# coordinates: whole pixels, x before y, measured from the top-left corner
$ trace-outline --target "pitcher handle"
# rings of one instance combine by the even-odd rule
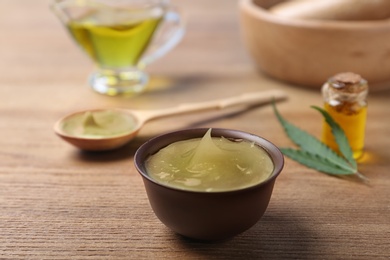
[[[137,65],[139,68],[143,68],[153,62],[157,59],[163,56],[176,46],[180,42],[183,37],[185,33],[185,24],[181,15],[175,9],[171,7],[165,14],[163,20],[157,33],[153,40],[152,44],[149,48],[146,54],[140,60]]]

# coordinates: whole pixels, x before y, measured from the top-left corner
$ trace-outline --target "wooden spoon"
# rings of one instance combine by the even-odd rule
[[[278,101],[288,98],[284,92],[277,90],[268,91],[252,93],[248,93],[235,97],[218,100],[195,103],[187,103],[179,105],[176,107],[167,108],[155,110],[138,110],[116,109],[99,109],[84,111],[80,111],[66,116],[57,121],[54,127],[55,133],[66,141],[83,150],[96,151],[111,150],[122,146],[127,143],[135,137],[146,122],[153,119],[169,116],[193,112],[215,109],[223,109],[229,107],[240,105],[250,105],[271,103],[273,100]],[[74,116],[78,116],[83,113],[98,111],[104,111],[106,110],[112,111],[116,113],[122,113],[134,118],[135,126],[130,129],[126,133],[119,135],[101,137],[103,136],[92,137],[94,136],[76,136],[64,131],[64,123],[70,118]]]

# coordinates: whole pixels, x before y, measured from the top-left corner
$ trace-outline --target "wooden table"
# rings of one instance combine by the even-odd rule
[[[277,180],[269,207],[263,218],[250,230],[227,241],[208,243],[193,241],[174,234],[155,217],[149,205],[142,181],[133,164],[133,156],[137,148],[148,139],[163,132],[190,127],[221,127],[237,129],[258,134],[281,146],[291,146],[269,105],[249,110],[235,109],[179,116],[151,122],[142,129],[138,138],[121,149],[112,152],[94,153],[81,152],[54,135],[52,126],[59,117],[76,110],[99,107],[119,107],[141,109],[155,109],[192,101],[201,101],[237,95],[241,93],[271,89],[280,89],[288,92],[289,100],[279,104],[280,112],[291,122],[318,136],[321,131],[321,117],[309,105],[322,105],[322,99],[319,90],[290,85],[270,78],[256,70],[241,41],[240,36],[237,2],[232,0],[175,1],[187,15],[188,29],[185,38],[177,48],[147,69],[153,76],[149,89],[143,94],[134,98],[108,97],[94,93],[87,85],[86,76],[94,69],[93,65],[75,45],[57,19],[51,12],[46,1],[2,0],[0,4],[0,115],[0,259],[290,259],[390,259],[390,149],[389,90],[370,92],[365,159],[359,165],[360,171],[371,179],[370,186],[325,175],[286,159],[285,169]]]

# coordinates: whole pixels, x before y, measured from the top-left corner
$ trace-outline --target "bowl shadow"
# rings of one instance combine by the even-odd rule
[[[265,214],[259,222],[247,231],[235,237],[228,240],[207,242],[190,239],[174,233],[172,234],[184,249],[191,251],[202,259],[312,259],[308,254],[320,254],[319,250],[315,248],[314,243],[316,236],[313,230],[299,219],[298,215],[294,215],[294,212],[288,211],[272,211]]]

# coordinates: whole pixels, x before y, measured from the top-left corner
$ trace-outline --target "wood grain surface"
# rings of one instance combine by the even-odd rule
[[[156,218],[149,205],[142,181],[133,164],[134,153],[143,142],[160,133],[191,127],[221,127],[237,129],[260,135],[280,146],[292,146],[268,105],[247,110],[241,108],[179,116],[150,122],[141,131],[139,137],[121,149],[112,152],[90,153],[80,151],[56,137],[52,129],[55,120],[67,113],[82,109],[101,107],[118,107],[140,109],[155,109],[192,101],[201,101],[237,95],[241,93],[271,89],[280,89],[288,92],[289,100],[278,105],[281,112],[288,120],[319,137],[322,123],[320,115],[309,106],[323,104],[319,90],[307,89],[277,81],[256,70],[241,41],[237,2],[232,0],[199,1],[181,0],[174,1],[187,16],[187,33],[181,44],[166,56],[146,69],[153,77],[146,92],[136,97],[108,97],[95,93],[88,87],[87,76],[94,70],[94,66],[71,40],[67,33],[50,9],[47,1],[1,0],[0,5],[0,244],[0,259],[390,259],[390,127],[389,112],[390,91],[386,89],[370,93],[365,156],[358,168],[371,180],[370,185],[327,176],[286,159],[285,169],[277,180],[269,207],[263,218],[250,230],[229,240],[210,243],[189,240],[173,233]]]

